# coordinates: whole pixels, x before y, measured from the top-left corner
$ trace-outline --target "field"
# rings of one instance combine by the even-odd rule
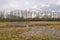
[[[60,22],[58,21],[29,21],[25,22],[0,22],[0,40],[60,40]]]

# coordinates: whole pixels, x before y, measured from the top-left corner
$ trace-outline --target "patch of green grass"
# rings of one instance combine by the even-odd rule
[[[8,24],[10,22],[0,22],[0,26],[4,26]]]
[[[25,22],[21,22],[21,23],[33,24],[49,24],[56,25],[60,25],[60,22],[58,21],[27,21]],[[4,26],[8,24],[9,23],[13,23],[11,22],[0,22],[0,26]],[[20,23],[20,22],[19,22],[19,23]]]
[[[39,21],[35,22],[37,21],[33,21],[31,22],[27,22],[27,24],[50,24],[55,25],[53,24],[57,25],[55,24],[60,24],[60,22],[58,21]]]

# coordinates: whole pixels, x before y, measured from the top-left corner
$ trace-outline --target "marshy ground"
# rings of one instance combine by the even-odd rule
[[[0,22],[0,40],[60,40],[60,22],[56,21],[50,21],[52,22],[48,21],[50,22],[44,21],[30,21],[28,22]]]

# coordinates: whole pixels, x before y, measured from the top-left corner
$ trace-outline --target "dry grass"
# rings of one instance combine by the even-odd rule
[[[31,29],[32,28],[25,28],[27,27],[20,28],[22,27],[18,27],[14,28],[8,28],[8,30],[14,31],[12,30],[19,31],[27,31]]]
[[[24,34],[24,33],[28,33],[30,31],[34,32],[35,31],[31,30],[30,26],[29,28],[25,27],[10,27],[12,28],[8,28],[5,30],[0,30],[0,40],[60,40],[60,38],[57,37],[59,36],[52,36],[47,33],[41,33],[43,34],[38,33],[37,35],[36,33],[29,35],[31,36],[25,35]],[[53,25],[48,26],[44,26],[47,28],[53,28],[60,29],[60,22],[55,21],[57,22],[44,22],[40,21],[36,22],[37,21],[33,22],[28,22],[26,23],[28,24],[48,24],[46,25],[51,24]],[[4,26],[8,24],[8,23],[12,23],[10,22],[0,22],[0,26]],[[24,22],[21,23],[25,23],[27,22]],[[39,28],[38,26],[37,28]],[[37,32],[37,31],[36,30],[36,32]]]

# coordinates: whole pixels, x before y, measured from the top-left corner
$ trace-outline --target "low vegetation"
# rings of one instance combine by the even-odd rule
[[[60,40],[60,38],[57,36],[52,36],[46,33],[40,34],[38,33],[37,35],[36,33],[32,35],[32,33],[30,36],[22,34],[25,32],[28,32],[30,30],[25,30],[27,29],[23,30],[19,29],[21,30],[13,30],[15,31],[11,30],[13,31],[9,30],[5,31],[0,31],[0,40]]]
[[[52,21],[51,22],[49,21],[48,23],[47,21],[43,21],[43,22],[42,21],[37,21],[37,22],[36,21],[30,21],[28,22],[28,21],[27,22],[15,22],[15,23],[23,23],[28,25],[35,25],[34,27],[11,27],[11,28],[7,28],[7,27],[6,28],[0,28],[0,40],[60,40],[60,22],[57,21]],[[2,26],[2,27],[8,24],[11,24],[14,23],[14,22],[0,22],[0,26]],[[45,24],[45,25],[48,25],[48,26],[36,26],[36,24],[39,24],[39,25],[41,24],[44,25]],[[49,26],[50,25],[50,26]],[[35,26],[36,26],[36,27]]]

